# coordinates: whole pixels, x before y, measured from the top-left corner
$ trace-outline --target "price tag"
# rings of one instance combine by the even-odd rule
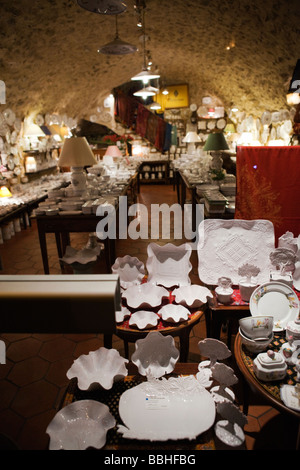
[[[162,410],[167,408],[169,404],[169,403],[167,398],[162,396],[147,396],[145,399],[145,403],[146,409],[153,410]]]

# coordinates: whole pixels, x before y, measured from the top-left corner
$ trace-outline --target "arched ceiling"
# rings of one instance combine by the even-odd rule
[[[297,60],[300,56],[300,12],[298,0],[261,1],[237,0],[146,0],[146,32],[149,37],[147,46],[164,82],[168,85],[185,83],[189,85],[190,103],[201,104],[202,97],[208,94],[219,98],[226,108],[233,102],[242,110],[250,114],[259,115],[266,110],[272,111],[287,108],[285,96]],[[92,13],[80,7],[75,0],[1,0],[0,11],[0,79],[6,83],[6,105],[21,117],[31,113],[61,113],[76,118],[89,118],[113,88],[130,81],[131,76],[141,71],[143,64],[141,30],[137,27],[134,0],[125,0],[127,11],[117,16],[119,36],[122,40],[138,46],[139,51],[133,54],[121,56],[108,56],[97,53],[99,47],[113,40],[115,36],[115,16]],[[227,50],[229,44],[235,45]]]

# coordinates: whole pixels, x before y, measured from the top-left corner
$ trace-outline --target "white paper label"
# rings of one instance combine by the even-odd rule
[[[168,401],[165,397],[161,396],[147,396],[145,399],[146,409],[153,410],[159,410],[166,409],[168,406]]]

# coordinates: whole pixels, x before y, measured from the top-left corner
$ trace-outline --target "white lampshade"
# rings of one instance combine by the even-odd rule
[[[192,131],[191,131],[186,134],[186,135],[182,140],[183,142],[188,143],[194,143],[201,142],[201,140],[197,133]]]
[[[134,96],[138,96],[143,98],[144,99],[151,96],[155,96],[156,93],[150,88],[152,87],[144,87],[144,88],[134,93]]]
[[[111,145],[110,147],[109,145],[105,153],[105,156],[118,157],[124,156],[123,155],[118,146],[114,145]]]
[[[91,149],[85,137],[73,137],[65,139],[58,163],[58,166],[63,167],[81,167],[90,166],[96,164],[97,162]]]
[[[143,81],[144,84],[146,84],[150,81],[149,80],[160,78],[160,75],[155,73],[150,72],[150,71],[143,69],[142,72],[139,73],[131,78],[131,80],[136,81],[140,80]]]
[[[24,136],[31,137],[45,137],[45,134],[39,126],[28,119],[25,119],[24,122],[24,128],[23,132]]]

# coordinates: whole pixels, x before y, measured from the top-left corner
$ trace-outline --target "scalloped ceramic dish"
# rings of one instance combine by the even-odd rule
[[[131,313],[127,308],[122,306],[120,311],[116,311],[115,313],[116,317],[116,323],[122,323],[125,319],[130,317]]]
[[[161,377],[165,374],[172,372],[179,357],[179,351],[175,346],[175,342],[173,337],[169,335],[165,336],[158,332],[159,331],[149,332],[145,338],[136,341],[135,346],[135,351],[130,359],[138,368],[140,374],[144,376],[147,375],[157,378]]]
[[[207,302],[207,297],[213,298],[213,295],[209,289],[205,287],[194,284],[195,285],[185,286],[176,289],[171,293],[175,296],[175,300],[177,303],[190,308],[196,308],[201,306]]]
[[[163,246],[158,245],[154,243],[150,243],[147,248],[148,257],[146,265],[148,273],[148,282],[149,282],[166,287],[171,287],[180,285],[189,285],[191,282],[189,276],[192,266],[190,262],[191,250],[192,252],[191,246],[187,243],[178,246],[168,243]]]
[[[285,329],[289,321],[296,319],[299,313],[299,301],[297,296],[293,289],[286,284],[274,281],[260,285],[252,294],[249,303],[250,311],[252,316],[259,316],[261,315],[273,317],[273,331],[281,331]]]
[[[100,347],[97,351],[92,351],[87,355],[81,355],[73,363],[66,375],[70,379],[77,377],[78,381],[78,387],[82,390],[92,390],[101,387],[108,390],[112,387],[114,382],[123,378],[128,375],[128,371],[125,365],[129,360],[122,358],[117,350],[113,349],[108,349],[104,347]]]
[[[188,320],[189,313],[190,313],[188,309],[182,305],[172,304],[167,304],[160,309],[158,313],[161,316],[162,320],[173,323],[176,323]]]
[[[197,247],[198,257],[198,272],[200,280],[205,284],[210,285],[217,285],[220,277],[225,276],[229,277],[234,285],[238,285],[240,278],[238,274],[238,268],[245,263],[252,264],[260,268],[260,272],[255,281],[259,284],[269,281],[271,265],[269,256],[275,247],[275,242],[274,227],[271,221],[265,220],[243,220],[235,219],[231,220],[217,219],[206,219],[199,224],[198,233],[198,243]]]
[[[129,287],[126,291],[122,293],[122,297],[126,299],[128,306],[132,308],[137,308],[156,307],[161,305],[163,298],[169,298],[169,292],[164,287],[158,286],[152,284],[146,283],[140,285]]]
[[[213,425],[216,413],[216,407],[212,396],[205,388],[200,385],[194,376],[186,376],[145,382],[124,392],[121,396],[119,404],[119,414],[125,426],[118,424],[118,430],[124,438],[145,439],[152,441],[160,441],[184,439],[194,439]]]
[[[116,422],[114,417],[110,414],[108,406],[97,401],[91,400],[80,400],[64,407],[56,414],[48,426],[46,432],[50,437],[49,450],[84,450],[90,447],[100,449],[105,445],[107,431],[115,426]]]
[[[125,289],[131,286],[140,284],[145,276],[145,269],[144,264],[137,257],[133,257],[126,255],[127,256],[117,258],[112,268],[112,273],[119,275],[120,279],[120,285]]]
[[[157,314],[153,312],[144,310],[140,310],[132,314],[129,320],[129,326],[135,326],[139,329],[147,329],[155,327],[157,325],[159,318]]]

